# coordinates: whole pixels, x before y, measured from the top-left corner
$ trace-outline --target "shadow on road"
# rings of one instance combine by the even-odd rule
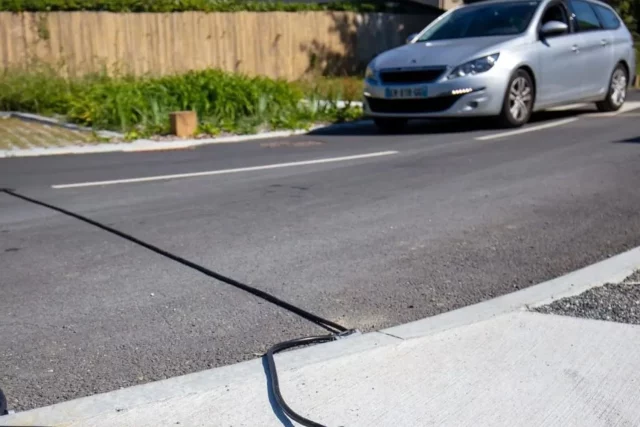
[[[422,135],[431,134],[462,133],[485,130],[502,130],[496,120],[489,118],[473,118],[472,117],[457,120],[447,119],[409,121],[407,127],[398,133],[387,133],[383,135]],[[324,136],[359,136],[382,135],[371,120],[364,120],[359,122],[344,124],[338,124],[325,127],[309,132],[309,135]],[[528,125],[536,125],[572,117],[576,117],[588,113],[593,113],[593,109],[584,108],[578,109],[555,111],[544,111],[536,113],[532,116]]]
[[[614,143],[618,143],[635,144],[640,144],[640,136],[635,136],[637,137],[633,137],[622,140],[614,141]]]

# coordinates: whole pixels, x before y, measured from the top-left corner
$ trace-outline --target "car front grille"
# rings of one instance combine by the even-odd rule
[[[439,67],[435,68],[414,70],[382,70],[380,73],[380,78],[383,83],[388,84],[395,84],[428,83],[436,80],[445,72],[445,67]]]
[[[394,100],[366,97],[368,104],[372,112],[377,113],[396,113],[400,114],[405,113],[411,114],[424,113],[434,113],[444,111],[452,107],[456,101],[464,95],[455,95],[421,99],[392,99]]]

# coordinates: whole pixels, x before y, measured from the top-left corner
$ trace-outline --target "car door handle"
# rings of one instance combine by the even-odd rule
[[[601,44],[602,46],[606,46],[608,45],[608,41],[603,39],[602,41],[601,39]]]
[[[579,49],[577,45],[573,45],[571,48],[572,52],[577,53],[579,52]]]

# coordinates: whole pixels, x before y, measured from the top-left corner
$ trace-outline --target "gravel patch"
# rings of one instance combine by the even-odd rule
[[[609,284],[591,289],[577,296],[560,299],[548,305],[532,309],[536,312],[610,321],[640,325],[640,270],[619,284]]]
[[[92,132],[68,129],[37,122],[17,119],[4,114],[0,119],[0,150],[13,150],[43,148],[60,147],[70,145],[83,145],[94,144],[99,142]]]
[[[633,283],[640,284],[640,270],[630,276],[626,279],[625,279],[623,283]]]

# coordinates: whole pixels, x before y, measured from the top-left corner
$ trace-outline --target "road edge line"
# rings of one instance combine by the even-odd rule
[[[239,168],[226,169],[167,175],[163,175],[143,177],[101,181],[60,184],[51,185],[50,188],[58,190],[60,189],[77,188],[135,183],[165,181],[180,179],[221,175],[268,170],[287,168],[291,167],[308,166],[319,164],[327,164],[380,157],[398,154],[399,151],[394,150],[384,151],[337,157],[315,159],[284,163],[243,167]]]
[[[515,130],[492,134],[476,137],[473,139],[480,141],[484,141],[496,139],[506,138],[512,136],[544,130],[555,127],[562,126],[576,121],[579,119],[576,117],[567,118],[537,125],[534,125]]]

